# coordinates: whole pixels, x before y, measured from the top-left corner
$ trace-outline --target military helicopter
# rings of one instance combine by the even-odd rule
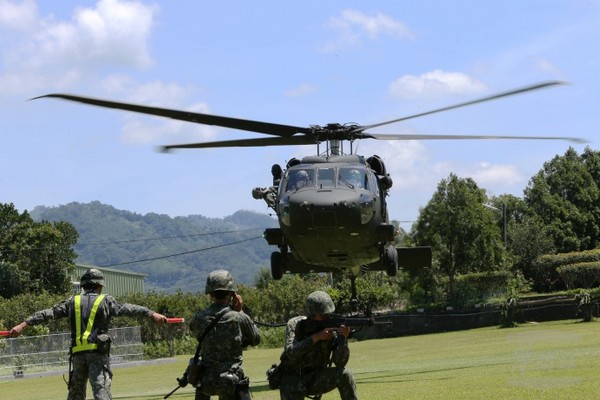
[[[269,137],[170,145],[163,146],[162,151],[197,148],[308,145],[316,146],[316,154],[300,159],[291,159],[284,170],[278,163],[271,167],[273,182],[271,186],[254,188],[251,193],[255,199],[263,199],[277,214],[279,228],[265,229],[264,236],[269,244],[279,248],[271,254],[271,274],[274,279],[281,279],[284,273],[329,272],[342,272],[350,277],[353,302],[357,299],[355,280],[363,272],[381,270],[393,277],[399,268],[422,268],[431,266],[431,249],[427,247],[396,247],[398,230],[390,221],[386,201],[392,180],[381,157],[374,155],[366,158],[354,153],[353,145],[356,140],[368,139],[387,140],[521,139],[582,141],[581,139],[565,137],[394,134],[382,134],[367,132],[374,128],[428,115],[561,84],[557,81],[548,81],[433,110],[370,125],[329,123],[323,126],[317,125],[302,127],[205,114],[112,101],[67,94],[49,94],[35,98],[58,98],[97,106],[147,114],[202,124],[213,125],[270,135]]]

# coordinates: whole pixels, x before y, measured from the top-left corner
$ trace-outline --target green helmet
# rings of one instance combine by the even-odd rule
[[[329,294],[323,291],[316,291],[309,294],[306,301],[305,309],[308,316],[312,316],[320,314],[330,314],[335,311],[335,307],[333,302]]]
[[[233,277],[229,271],[223,270],[216,270],[209,273],[207,277],[205,289],[205,293],[209,294],[217,290],[221,290],[228,291],[237,292],[237,288],[235,285]]]
[[[104,286],[104,277],[101,271],[95,268],[88,268],[80,278],[80,286],[82,287],[96,285],[100,286]]]

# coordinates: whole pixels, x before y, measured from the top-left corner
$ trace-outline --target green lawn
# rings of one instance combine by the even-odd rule
[[[571,400],[596,398],[600,396],[600,322],[584,323],[573,321],[560,321],[535,324],[525,324],[515,328],[501,329],[495,327],[464,331],[367,341],[351,343],[351,356],[349,367],[355,373],[360,399],[515,399],[558,399]],[[175,378],[181,375],[189,357],[181,357],[179,362],[118,369],[114,369],[113,399],[159,400],[176,386]],[[61,376],[29,378],[0,382],[0,391],[3,399],[38,400],[66,399],[66,388]],[[245,368],[251,379],[254,399],[279,399],[279,393],[266,387],[265,370],[279,357],[280,349],[253,349],[245,352]],[[171,398],[176,400],[193,399],[192,387],[180,388]],[[336,391],[323,396],[323,400],[340,399]]]

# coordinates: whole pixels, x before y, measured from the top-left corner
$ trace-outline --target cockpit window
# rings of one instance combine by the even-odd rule
[[[335,181],[335,168],[318,168],[317,173],[317,187],[321,189],[324,188],[330,188],[334,187]]]
[[[302,169],[290,172],[287,178],[286,191],[295,190],[307,187],[312,187],[314,182],[314,171],[311,169]]]
[[[343,167],[339,169],[337,187],[347,187],[353,189],[362,189],[369,190],[369,181],[366,172],[363,168],[351,167]]]
[[[378,197],[380,196],[380,191],[377,179],[374,174],[370,174],[371,176],[370,181],[372,184],[372,188],[373,188],[372,192]]]

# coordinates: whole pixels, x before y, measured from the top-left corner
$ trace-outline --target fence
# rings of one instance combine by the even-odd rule
[[[0,341],[0,378],[12,376],[16,378],[22,377],[26,373],[35,373],[53,371],[68,371],[68,354],[71,341],[70,333],[57,334],[14,338]],[[112,339],[111,348],[111,364],[143,360],[143,347],[140,326],[110,329],[109,333]]]
[[[376,321],[389,323],[364,328],[354,334],[355,339],[362,340],[377,338],[392,337],[463,330],[497,325],[501,324],[501,306],[495,306],[459,311],[454,310],[382,315],[375,317]],[[533,321],[537,322],[572,319],[583,317],[578,309],[578,305],[572,296],[540,296],[540,299],[523,300],[518,302],[515,312],[516,322],[521,323]],[[591,300],[592,317],[600,317],[600,300]]]

